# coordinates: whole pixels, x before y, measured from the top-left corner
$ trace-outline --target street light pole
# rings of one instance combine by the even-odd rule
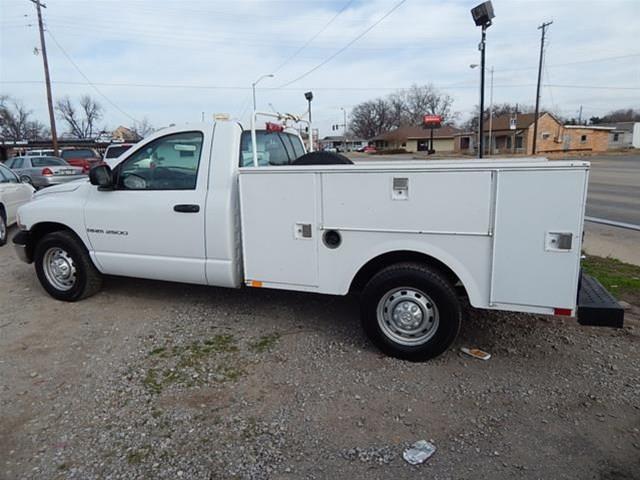
[[[262,80],[266,78],[272,78],[276,75],[272,74],[265,74],[267,75],[263,75],[256,80],[256,81],[252,83],[253,104],[253,110],[255,113],[256,109],[256,85]]]
[[[481,36],[481,41],[478,47],[481,53],[480,74],[480,111],[479,140],[478,158],[483,158],[484,152],[484,126],[483,122],[484,110],[485,57],[486,43],[486,29],[492,25],[492,19],[495,17],[491,1],[486,1],[470,10],[476,26],[480,26],[482,31]]]
[[[305,98],[308,102],[308,131],[309,139],[308,137],[309,145],[309,152],[313,152],[314,148],[313,147],[313,133],[312,122],[311,103],[313,99],[313,95],[312,90],[304,93]]]
[[[484,94],[485,72],[485,57],[486,35],[486,26],[482,25],[482,32],[481,41],[479,45],[479,48],[481,52],[480,77],[480,114],[479,137],[479,143],[478,158],[483,158],[484,154],[484,124],[483,120],[484,108]]]

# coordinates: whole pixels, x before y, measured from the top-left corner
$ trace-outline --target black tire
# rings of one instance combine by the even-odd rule
[[[38,278],[44,289],[55,299],[70,302],[77,301],[97,293],[100,289],[102,282],[102,277],[93,264],[85,247],[75,235],[67,231],[57,231],[46,235],[36,245],[34,257],[35,266]],[[75,268],[75,277],[71,282],[69,289],[60,289],[47,278],[44,265],[45,257],[53,249],[59,249],[65,252],[72,261]]]
[[[391,356],[412,361],[423,361],[440,355],[453,343],[460,329],[462,313],[461,306],[453,286],[440,272],[418,263],[399,263],[385,268],[372,277],[365,287],[361,295],[361,320],[363,329],[372,342],[385,353]],[[398,321],[392,319],[392,313],[397,311],[402,315],[402,307],[414,308],[414,301],[419,317],[415,319],[419,326],[409,327],[423,330],[411,330],[407,333],[397,329]],[[401,342],[423,342],[414,344],[406,344]],[[389,311],[395,300],[397,306]],[[402,337],[399,341],[390,336]],[[404,321],[414,321],[411,316]],[[406,305],[400,305],[407,299]],[[381,318],[380,322],[378,318],[380,312]]]
[[[345,156],[337,153],[318,151],[309,152],[293,161],[290,165],[325,165],[348,164],[354,164],[351,160]]]
[[[2,246],[6,244],[8,237],[8,229],[6,219],[6,215],[3,208],[0,205],[0,246]]]

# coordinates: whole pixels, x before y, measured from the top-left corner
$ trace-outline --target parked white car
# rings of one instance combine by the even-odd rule
[[[452,344],[463,322],[465,298],[475,308],[577,317],[581,324],[622,327],[624,312],[602,287],[579,271],[589,162],[581,160],[551,162],[544,159],[459,160],[416,163],[382,162],[355,164],[336,153],[305,152],[298,133],[267,122],[265,130],[256,130],[254,120],[250,131],[233,122],[192,124],[158,131],[124,153],[113,169],[104,164],[92,168],[89,182],[73,182],[41,190],[19,212],[21,230],[12,240],[21,259],[33,263],[43,288],[56,299],[73,302],[98,292],[103,274],[226,287],[271,288],[333,295],[360,294],[362,327],[373,343],[386,353],[413,361],[436,357]]]
[[[7,240],[8,227],[15,223],[17,210],[22,205],[30,200],[35,190],[32,186],[27,183],[22,183],[17,175],[4,165],[0,163],[0,246],[4,245]]]

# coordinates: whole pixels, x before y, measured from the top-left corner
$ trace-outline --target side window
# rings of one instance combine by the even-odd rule
[[[5,166],[4,165],[0,165],[0,183],[17,183],[19,182],[18,177]]]
[[[196,188],[197,174],[202,150],[203,136],[202,132],[186,132],[166,136],[158,139],[144,146],[116,168],[115,172],[117,188],[125,190],[192,190]]]
[[[17,168],[15,169],[23,168],[24,160],[23,158],[15,158],[12,165],[11,164],[11,168]]]
[[[294,160],[305,154],[299,137],[288,133],[257,131],[256,135],[258,166],[265,166],[288,165]],[[251,136],[251,131],[243,131],[241,138],[240,167],[253,166],[253,154]]]

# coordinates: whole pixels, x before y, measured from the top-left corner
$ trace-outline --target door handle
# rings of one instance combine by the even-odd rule
[[[186,213],[198,213],[200,209],[200,206],[195,204],[179,204],[174,206],[173,208],[175,212]]]

